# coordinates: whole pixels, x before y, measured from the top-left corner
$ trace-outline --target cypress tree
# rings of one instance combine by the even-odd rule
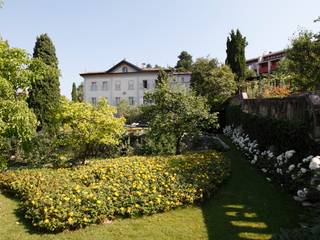
[[[81,82],[80,85],[79,84],[76,90],[77,90],[77,101],[82,102],[84,101],[83,96],[84,98],[83,89],[83,82]]]
[[[239,82],[243,80],[244,80],[245,76],[246,65],[245,60],[245,48],[247,45],[246,38],[242,36],[242,35],[238,29],[237,30],[237,31],[232,30],[229,37],[227,39],[227,50],[226,48],[227,57],[225,62],[229,65],[231,69],[236,76],[236,80]]]
[[[71,95],[72,101],[77,102],[78,100],[77,88],[75,83],[73,82],[72,86],[72,90]]]
[[[58,60],[56,56],[55,48],[51,40],[47,34],[43,34],[37,37],[34,49],[33,57],[35,61],[40,61],[43,69],[43,73],[41,77],[32,81],[31,85],[31,89],[28,101],[29,105],[34,111],[40,124],[39,129],[45,128],[50,131],[55,130],[56,126],[56,114],[59,108],[60,94],[59,72],[58,65]]]

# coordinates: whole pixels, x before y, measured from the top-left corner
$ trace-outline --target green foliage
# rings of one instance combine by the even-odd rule
[[[223,65],[219,66],[216,59],[200,58],[194,63],[191,78],[191,86],[194,91],[199,95],[207,97],[211,109],[215,111],[220,110],[222,105],[234,94],[237,88],[234,75],[230,69],[227,65]]]
[[[29,93],[28,103],[30,108],[32,108],[37,117],[37,118],[40,123],[40,129],[44,128],[46,130],[50,132],[56,132],[58,125],[56,115],[59,110],[59,100],[60,96],[59,81],[59,71],[56,69],[43,63],[40,59],[34,59],[30,66],[30,70],[34,73],[32,77],[31,86]]]
[[[33,58],[38,58],[40,59],[47,65],[57,69],[58,67],[58,60],[56,55],[56,51],[52,41],[51,40],[49,36],[45,33],[46,34],[41,34],[41,35],[37,37],[35,45],[33,54]]]
[[[15,95],[15,93],[13,87],[11,83],[5,79],[1,77],[0,78],[0,99],[4,99],[11,100],[9,99],[13,100]]]
[[[287,96],[290,92],[290,87],[291,89],[290,82],[291,82],[290,77],[282,72],[276,71],[271,74],[272,75],[265,76],[259,79],[260,80],[249,81],[243,82],[241,85],[242,91],[246,92],[248,94],[248,98],[266,98],[265,93],[268,91],[272,91],[278,89],[276,88],[288,90],[287,91],[287,95],[279,96],[272,96],[275,97],[283,97]],[[283,61],[279,64],[279,68],[281,68]]]
[[[48,231],[61,231],[65,229],[73,229],[119,217],[128,217],[152,214],[199,202],[217,190],[222,181],[229,176],[230,162],[219,153],[211,152],[169,157],[126,157],[101,161],[95,161],[86,166],[70,169],[40,169],[1,172],[0,179],[0,188],[8,191],[20,197],[22,209],[25,213],[25,217],[31,221],[33,226]]]
[[[72,87],[71,97],[72,101],[76,102],[77,100],[78,102],[78,97],[77,88],[75,82],[73,82]]]
[[[9,81],[12,86],[14,91],[18,90],[20,88],[24,90],[25,89],[30,86],[30,78],[31,72],[27,67],[31,61],[28,55],[24,50],[16,48],[10,48],[8,42],[4,41],[0,38],[0,77]]]
[[[50,136],[45,132],[38,132],[32,139],[23,145],[23,149],[21,157],[25,163],[29,166],[36,167],[41,167],[46,166],[57,167],[66,166],[69,158],[62,154],[65,154],[56,142],[58,140],[54,137]]]
[[[117,106],[117,117],[124,117],[126,121],[126,124],[139,123],[144,123],[145,121],[145,117],[142,112],[141,107],[129,105],[128,101],[124,100],[121,100],[119,104]]]
[[[169,84],[169,80],[167,72],[162,69],[160,69],[156,80],[156,85],[159,86],[157,85]]]
[[[150,131],[146,131],[146,134],[142,137],[143,143],[137,146],[134,150],[135,154],[142,155],[162,155],[175,154],[176,150],[175,142],[175,138],[171,133],[167,133],[163,132],[164,133],[160,134],[156,131],[148,130]]]
[[[54,46],[47,34],[41,34],[37,39],[34,49],[33,57],[34,59],[33,63],[30,67],[35,74],[31,82],[31,88],[28,101],[29,105],[34,111],[40,123],[39,130],[43,128],[52,133],[53,135],[57,130],[58,123],[55,118],[56,115],[59,110],[60,88],[59,78],[58,61],[56,55]]]
[[[236,33],[233,29],[230,34],[230,35],[227,39],[227,44],[226,54],[227,52],[226,64],[228,64],[236,76],[236,80],[239,82],[245,80],[246,68],[247,70],[245,59],[245,47],[247,46],[247,42],[245,36],[244,38],[238,29],[237,28]]]
[[[34,135],[37,124],[37,120],[35,115],[28,107],[25,101],[25,96],[22,94],[30,84],[30,80],[33,74],[31,70],[28,67],[31,62],[26,52],[23,50],[15,48],[10,48],[7,42],[0,40],[0,165],[5,166],[11,156],[14,155],[16,160],[21,144],[28,142]]]
[[[36,118],[32,111],[31,112],[25,101],[0,100],[0,132],[1,136],[8,138],[12,138],[13,137],[18,139],[22,141],[26,141],[30,140],[33,135],[34,135],[37,122]]]
[[[83,86],[83,82],[81,82],[77,88],[77,96],[78,102],[83,102],[84,100],[84,95]]]
[[[275,119],[251,114],[242,112],[239,106],[228,106],[226,113],[227,123],[229,125],[239,126],[241,125],[245,133],[247,133],[252,139],[256,139],[259,144],[259,148],[263,149],[267,149],[271,146],[276,146],[279,152],[284,152],[291,149],[295,150],[304,156],[303,154],[307,153],[313,150],[314,144],[310,139],[308,135],[308,130],[307,126],[303,123],[290,121],[282,119]]]
[[[62,122],[62,126],[59,132],[60,143],[62,146],[69,147],[76,153],[77,157],[84,159],[88,156],[95,155],[97,150],[102,147],[112,147],[118,145],[121,137],[124,132],[124,118],[115,118],[114,115],[116,110],[112,107],[108,105],[105,99],[100,99],[96,107],[86,103],[71,102],[65,99],[61,99],[61,110],[59,114],[59,121]]]
[[[196,96],[192,91],[174,90],[169,88],[168,84],[164,83],[165,84],[159,84],[153,93],[147,93],[145,96],[148,102],[153,103],[144,107],[143,110],[150,120],[149,123],[150,130],[155,138],[159,139],[163,136],[172,136],[175,144],[176,154],[181,154],[181,144],[184,137],[189,134],[194,134],[201,131],[205,126],[217,127],[217,113],[210,114],[206,99],[200,96]]]
[[[319,70],[320,60],[320,36],[318,35],[315,36],[312,32],[308,31],[303,31],[298,34],[298,36],[292,40],[291,45],[287,50],[286,54],[286,58],[283,62],[281,68],[282,72],[289,76],[289,78],[291,81],[292,88],[297,91],[312,91],[319,87],[320,87],[320,74]]]
[[[186,51],[182,51],[178,57],[180,59],[177,62],[176,67],[177,71],[191,71],[192,69],[192,56]]]

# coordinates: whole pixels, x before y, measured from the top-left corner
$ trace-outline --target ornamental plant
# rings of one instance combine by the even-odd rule
[[[71,149],[75,154],[75,158],[78,158],[83,161],[88,157],[96,155],[97,148],[101,148],[106,151],[106,148],[111,148],[119,144],[121,137],[124,132],[124,126],[125,118],[116,118],[115,116],[116,109],[110,106],[105,99],[98,100],[97,107],[87,103],[73,102],[69,101],[66,99],[62,98],[61,103],[61,110],[58,118],[62,125],[59,131],[58,141],[57,144]]]
[[[79,228],[95,223],[99,223],[119,217],[129,217],[153,214],[202,201],[216,191],[223,180],[229,176],[230,168],[230,162],[220,153],[212,152],[163,157],[127,157],[89,162],[88,165],[73,168],[55,169],[29,169],[1,172],[0,177],[0,188],[17,196],[21,202],[21,208],[34,227],[53,232]]]

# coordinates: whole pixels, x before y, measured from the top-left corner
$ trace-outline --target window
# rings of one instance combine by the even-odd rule
[[[128,68],[126,67],[122,67],[122,72],[126,73],[127,71],[128,73]]]
[[[95,106],[97,102],[96,99],[96,97],[92,97],[91,100],[92,104]]]
[[[129,105],[135,105],[135,98],[134,97],[129,97],[128,99],[129,101]]]
[[[102,90],[108,90],[108,82],[107,81],[103,81],[102,88]]]
[[[116,97],[115,100],[117,106],[120,102],[121,100],[121,97]]]
[[[92,82],[91,85],[91,91],[97,91],[97,83],[96,82]]]
[[[115,84],[115,90],[121,90],[121,82],[119,81],[118,80]]]
[[[133,80],[129,80],[128,86],[128,90],[134,90],[134,84]]]
[[[143,80],[143,87],[144,89],[148,89],[148,80]]]
[[[184,82],[184,77],[181,77],[181,82]]]

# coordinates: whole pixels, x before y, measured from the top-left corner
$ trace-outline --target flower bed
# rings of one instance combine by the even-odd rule
[[[272,151],[264,149],[259,149],[258,141],[250,139],[250,136],[243,132],[240,127],[236,128],[232,126],[226,126],[223,131],[225,135],[229,137],[233,142],[246,156],[250,163],[262,171],[266,176],[269,181],[273,180],[286,187],[290,191],[295,194],[294,198],[299,201],[320,202],[320,156],[307,156],[304,158],[298,158],[295,150],[289,150],[276,155]]]
[[[229,161],[224,158],[222,154],[212,152],[210,153],[201,153],[178,156],[162,157],[125,157],[100,161],[92,161],[88,165],[69,169],[40,169],[9,171],[0,174],[0,188],[14,194],[21,199],[21,208],[25,213],[25,217],[30,220],[35,227],[50,231],[61,231],[65,229],[76,229],[90,224],[103,222],[118,217],[127,217],[152,214],[201,201],[215,191],[220,183],[229,175],[230,169]]]

